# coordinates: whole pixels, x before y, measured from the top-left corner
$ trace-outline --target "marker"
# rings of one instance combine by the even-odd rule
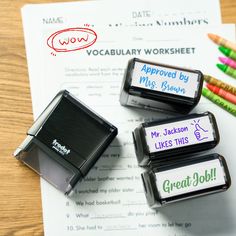
[[[212,91],[214,93],[225,99],[230,102],[234,104],[236,104],[236,96],[216,86],[209,84],[206,85],[208,89]]]
[[[227,48],[229,48],[235,51],[236,51],[236,44],[221,37],[217,35],[209,33],[208,36],[213,42],[219,45],[223,46]]]
[[[226,91],[227,91],[235,95],[236,95],[236,87],[233,86],[229,84],[225,83],[220,80],[217,79],[213,77],[208,75],[204,75],[204,80],[208,83],[216,86],[225,90]]]
[[[232,59],[225,57],[219,57],[219,59],[222,63],[227,65],[235,69],[236,69],[236,61],[232,60]]]
[[[236,60],[236,52],[235,51],[228,48],[226,48],[222,46],[221,45],[218,49],[226,56],[231,58],[235,60]]]
[[[222,71],[228,75],[232,77],[236,78],[236,70],[226,65],[222,64],[217,64],[217,67]]]
[[[216,104],[230,113],[235,116],[236,116],[236,105],[233,104],[220,97],[212,92],[206,88],[203,88],[202,91],[202,95],[210,100]]]

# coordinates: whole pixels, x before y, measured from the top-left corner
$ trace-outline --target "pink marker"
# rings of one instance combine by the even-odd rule
[[[219,59],[222,63],[227,65],[231,67],[236,69],[236,61],[233,60],[229,58],[225,57],[219,57]]]

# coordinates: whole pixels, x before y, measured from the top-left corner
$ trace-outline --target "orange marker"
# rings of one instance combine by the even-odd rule
[[[212,84],[208,84],[206,85],[209,90],[210,90],[214,93],[225,99],[230,102],[234,104],[236,104],[236,96],[216,86],[210,85]]]
[[[233,50],[236,51],[236,44],[221,37],[217,35],[209,33],[208,36],[213,42],[217,44]]]

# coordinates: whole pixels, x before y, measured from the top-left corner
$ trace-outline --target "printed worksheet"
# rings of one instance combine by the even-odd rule
[[[234,207],[235,186],[233,182],[231,188],[228,192],[173,204],[156,211],[151,210],[147,205],[140,175],[145,170],[137,166],[132,137],[132,131],[142,122],[168,117],[169,115],[162,113],[146,111],[129,107],[124,107],[119,104],[120,87],[128,60],[134,57],[200,70],[236,85],[233,80],[220,72],[215,66],[218,54],[216,46],[207,38],[206,33],[210,30],[230,39],[234,39],[234,27],[228,26],[204,29],[193,29],[192,37],[188,37],[189,30],[156,30],[156,38],[141,40],[137,42],[108,42],[104,40],[96,41],[93,46],[76,51],[58,52],[54,50],[55,57],[51,54],[52,48],[48,46],[44,46],[43,57],[47,62],[41,68],[44,77],[49,78],[44,87],[44,102],[48,103],[57,92],[62,89],[67,89],[82,101],[117,127],[120,133],[75,191],[74,199],[68,199],[46,182],[42,180],[42,191],[45,231],[46,235],[76,235],[80,233],[84,235],[94,235],[99,233],[103,235],[120,235],[121,231],[130,235],[144,234],[195,235],[201,233],[205,235],[234,235],[236,231],[234,224],[236,217]],[[226,157],[233,180],[235,174],[232,170],[235,165],[235,160],[232,156],[232,152],[235,138],[233,133],[228,133],[229,128],[235,125],[235,117],[203,98],[193,112],[203,112],[209,110],[216,116],[221,136],[221,142],[214,151]],[[178,85],[180,88],[191,82],[184,80]],[[150,31],[141,30],[144,35],[148,35]],[[128,31],[124,30],[122,35],[129,35]],[[208,127],[200,124],[202,128],[208,129]],[[169,86],[161,88],[167,90]],[[55,36],[54,40],[58,40]]]
[[[116,17],[105,17],[112,20],[105,26],[105,19],[99,26],[90,21],[76,21],[72,11],[65,22],[48,24],[42,18],[50,15],[55,6],[54,16],[65,16],[67,4],[65,4],[63,10],[52,4],[48,12],[43,10],[45,5],[36,13],[36,8],[29,6],[23,9],[23,18],[25,29],[25,37],[33,106],[35,119],[60,89],[67,89],[78,98],[113,124],[118,128],[118,135],[89,173],[75,190],[73,198],[68,198],[45,181],[41,181],[43,207],[44,229],[46,236],[57,235],[63,236],[86,235],[162,235],[178,236],[187,235],[235,235],[236,231],[235,222],[236,218],[235,199],[236,189],[233,181],[231,187],[227,192],[181,202],[164,207],[156,211],[149,208],[146,201],[140,174],[145,170],[137,165],[132,136],[132,131],[142,122],[169,117],[168,114],[121,106],[119,102],[120,88],[128,60],[135,57],[185,68],[197,69],[235,85],[235,81],[222,73],[215,67],[219,53],[216,46],[206,37],[209,32],[221,35],[228,39],[235,40],[235,31],[234,26],[210,26],[210,15],[199,7],[195,14],[208,19],[205,27],[175,26],[171,24],[163,24],[168,27],[145,27],[137,26],[119,27],[112,24],[116,21]],[[209,153],[217,152],[225,157],[233,180],[236,175],[233,170],[236,165],[235,159],[232,155],[234,146],[235,134],[229,131],[235,124],[235,117],[203,98],[193,112],[211,111],[216,116],[221,137],[220,144]],[[171,79],[178,80],[178,87],[173,90],[182,92],[190,83],[187,73],[182,81],[178,75]],[[166,3],[170,12],[178,18],[183,13],[188,15],[187,6],[180,8],[174,8]],[[167,84],[172,82],[166,78],[166,86],[162,87],[166,92],[174,89]],[[199,125],[205,130],[204,123]],[[208,1],[213,4],[211,10],[216,1]],[[140,79],[140,86],[145,86]],[[198,1],[199,6],[204,1]],[[168,9],[163,6],[164,12]],[[153,7],[151,12],[158,8]],[[132,22],[126,19],[125,23]],[[56,18],[48,21],[54,22]],[[116,10],[122,9],[117,6]]]

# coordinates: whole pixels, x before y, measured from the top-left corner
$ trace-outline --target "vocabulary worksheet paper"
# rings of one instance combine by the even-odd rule
[[[42,101],[37,99],[37,93],[40,89],[41,93],[44,88],[44,81],[49,80],[43,76],[39,66],[38,58],[41,58],[41,47],[42,45],[41,38],[45,31],[54,33],[58,30],[74,27],[88,27],[93,28],[102,26],[114,29],[121,29],[129,26],[131,33],[134,28],[144,29],[142,28],[151,28],[151,30],[166,28],[173,29],[177,27],[183,28],[187,26],[204,26],[221,23],[220,5],[218,0],[196,0],[164,0],[148,0],[142,1],[120,0],[119,2],[113,1],[89,1],[45,4],[33,4],[25,5],[22,9],[22,16],[25,38],[25,43],[30,82],[33,109],[33,113],[37,116],[40,114],[34,109],[36,108],[41,112],[45,105]],[[109,36],[114,39],[112,31],[110,31],[111,35],[108,36],[105,31],[103,36],[110,42]],[[124,36],[120,35],[117,40],[122,40]],[[47,39],[45,39],[45,44],[47,44]]]
[[[137,166],[131,133],[141,122],[168,116],[162,113],[145,111],[129,107],[122,107],[119,103],[119,93],[124,70],[127,64],[128,59],[135,57],[181,66],[197,69],[217,77],[229,83],[236,85],[234,80],[221,73],[215,66],[218,54],[217,47],[207,37],[208,31],[223,35],[233,41],[235,33],[233,26],[220,26],[203,29],[192,29],[192,37],[188,37],[189,29],[183,30],[156,30],[157,37],[152,36],[152,40],[146,39],[142,42],[108,42],[104,40],[85,50],[63,54],[51,55],[51,49],[43,46],[43,57],[41,58],[43,75],[47,80],[44,87],[44,99],[39,97],[43,102],[48,103],[57,92],[62,89],[67,89],[94,110],[118,127],[119,133],[116,139],[107,150],[78,187],[74,199],[68,199],[46,182],[42,180],[42,192],[45,232],[46,235],[75,235],[79,232],[84,235],[111,235],[109,234],[120,235],[121,231],[131,235],[154,235],[158,233],[172,235],[197,235],[201,233],[205,235],[234,235],[236,231],[234,224],[236,218],[234,206],[235,187],[233,182],[229,192],[208,196],[201,198],[170,205],[157,211],[150,210],[146,202],[140,175],[143,170]],[[234,148],[235,133],[228,133],[229,128],[235,125],[235,117],[203,98],[194,111],[198,112],[211,111],[216,116],[221,136],[221,142],[214,151],[225,156],[233,179],[235,174],[232,170],[235,166],[235,160],[232,155]],[[148,35],[149,31],[142,30],[143,35]],[[129,35],[128,31],[124,29],[123,34]]]

